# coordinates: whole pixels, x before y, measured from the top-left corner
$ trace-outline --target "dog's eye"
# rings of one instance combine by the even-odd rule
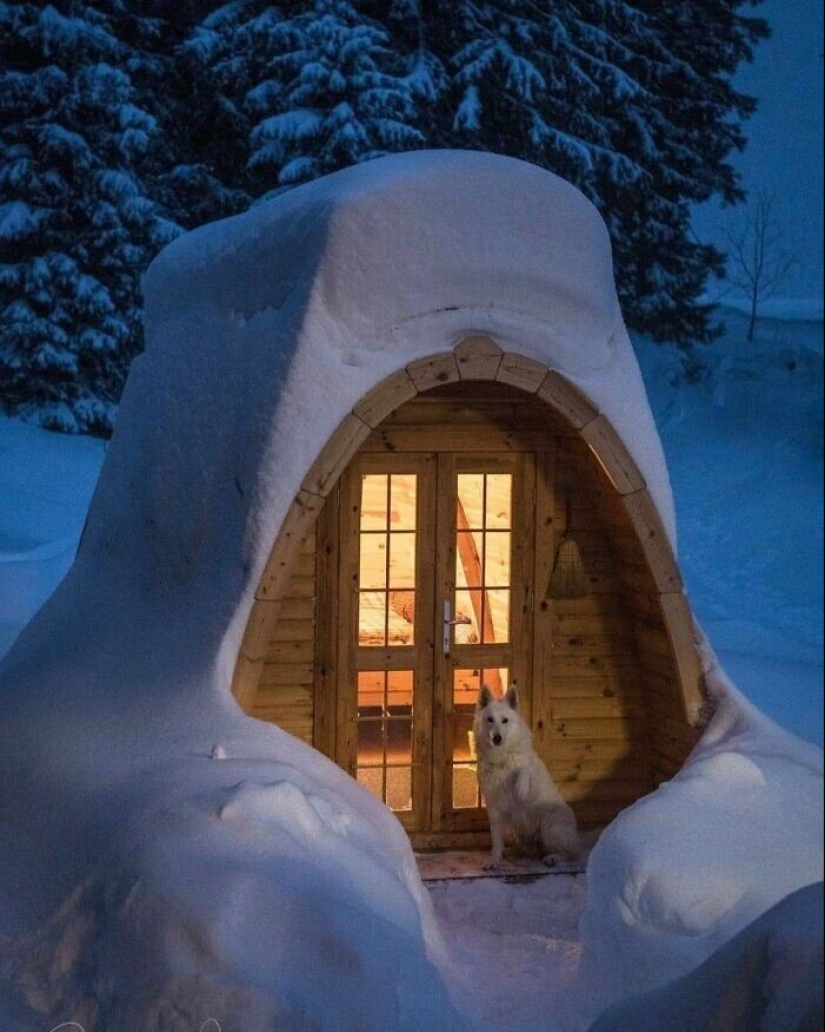
[[[508,718],[504,717],[502,721],[503,724],[507,724],[509,722]]]
[[[488,723],[492,724],[494,721],[492,717],[487,717],[489,718],[486,718]]]

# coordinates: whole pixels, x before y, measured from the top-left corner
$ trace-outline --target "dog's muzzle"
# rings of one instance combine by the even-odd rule
[[[491,739],[493,744],[497,746],[501,744],[502,740],[502,736],[496,732]]]

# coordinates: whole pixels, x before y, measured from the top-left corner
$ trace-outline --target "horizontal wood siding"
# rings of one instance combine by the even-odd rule
[[[665,624],[659,587],[643,555],[641,545],[620,502],[614,499],[610,501],[616,526],[615,545],[628,607],[632,614],[643,683],[649,709],[650,744],[654,781],[658,784],[672,777],[681,767],[698,739],[698,732],[686,723],[672,645]]]
[[[552,489],[538,494],[539,549],[550,547],[553,556],[566,534],[578,545],[588,584],[588,594],[578,599],[549,599],[545,582],[537,613],[537,635],[549,640],[549,649],[537,641],[537,654],[544,653],[544,675],[537,674],[535,689],[540,695],[539,706],[548,719],[536,728],[536,738],[551,773],[582,824],[603,824],[653,788],[653,764],[650,750],[649,701],[644,690],[634,627],[613,543],[615,526],[609,501],[614,493],[584,440],[554,428],[555,463]]]
[[[280,606],[277,620],[270,633],[250,713],[252,717],[275,723],[284,730],[313,745],[317,591],[317,533],[313,528],[301,546],[301,553],[279,599]]]

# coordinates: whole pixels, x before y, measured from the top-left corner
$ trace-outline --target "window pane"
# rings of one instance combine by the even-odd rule
[[[388,673],[388,695],[387,702],[390,716],[407,716],[412,714],[413,694],[413,671],[394,671]]]
[[[390,530],[397,530],[414,531],[416,527],[416,512],[417,478],[414,474],[393,474],[391,480]]]
[[[485,684],[496,698],[502,698],[509,683],[509,668],[487,668],[485,669],[458,669],[454,671],[453,702],[455,712],[459,711],[461,707],[469,705],[476,706],[481,686]]]
[[[458,527],[482,528],[484,513],[484,474],[478,473],[458,474],[457,478],[458,496],[458,506],[457,523]]]
[[[481,671],[481,683],[486,684],[496,698],[503,698],[509,684],[509,668],[488,668]]]
[[[362,531],[371,530],[386,530],[388,525],[388,513],[387,509],[388,497],[388,478],[386,474],[362,476],[361,521],[360,527]]]
[[[480,806],[480,798],[475,770],[470,767],[457,766],[453,768],[453,809],[472,809]]]
[[[494,590],[485,592],[485,596],[488,617],[485,621],[484,630],[484,644],[503,643],[509,642],[510,590]]]
[[[414,625],[415,597],[414,592],[390,592],[389,627],[388,645],[396,647],[414,645]]]
[[[475,705],[479,694],[481,682],[481,670],[459,669],[454,671],[454,708],[465,705]]]
[[[379,766],[383,765],[383,752],[384,748],[383,729],[383,724],[381,720],[373,721],[359,720],[358,725],[357,767]]]
[[[412,719],[389,719],[387,723],[387,764],[397,765],[412,764]]]
[[[471,591],[459,590],[456,595],[454,619],[468,622],[455,625],[455,643],[460,644],[477,644],[481,640],[479,630],[479,620],[481,615],[482,595],[481,591]]]
[[[384,590],[387,586],[387,534],[370,533],[360,535],[360,589],[365,590]]]
[[[405,768],[389,768],[386,773],[386,803],[393,811],[412,811],[412,771],[410,767]]]
[[[416,588],[416,535],[412,533],[392,533],[390,537],[390,578],[389,587],[394,588]]]
[[[493,532],[485,535],[485,567],[484,582],[487,587],[506,587],[510,585],[511,567],[511,536],[509,532]]]
[[[389,591],[389,644],[394,646],[414,644],[415,597],[415,591],[401,591]]]
[[[487,529],[512,529],[512,474],[488,474],[487,479],[486,522]]]
[[[384,704],[384,693],[386,673],[382,671],[359,672],[358,677],[358,707],[359,715],[378,716],[382,715]]]
[[[475,747],[472,732],[475,708],[475,704],[471,706],[464,707],[461,712],[454,713],[453,720],[453,750],[452,757],[454,762],[470,762],[475,760]]]
[[[366,789],[383,801],[383,771],[381,768],[375,769],[365,769],[359,768],[357,772],[357,781]]]
[[[456,584],[461,587],[465,586],[473,588],[482,586],[483,531],[459,531],[457,535],[456,562]]]
[[[359,598],[359,646],[382,646],[386,644],[386,638],[387,594],[380,592],[361,592]]]

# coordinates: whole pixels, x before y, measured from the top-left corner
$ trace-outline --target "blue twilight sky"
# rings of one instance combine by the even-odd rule
[[[736,85],[759,100],[759,110],[745,127],[750,141],[746,152],[733,160],[743,174],[746,188],[752,195],[763,188],[775,191],[785,230],[787,248],[798,254],[799,264],[780,291],[784,297],[823,298],[823,7],[822,0],[767,0],[755,10],[770,23],[774,36],[759,47],[755,63],[740,70]],[[720,242],[721,230],[741,216],[736,212],[708,204],[696,210],[694,226],[700,238]]]

